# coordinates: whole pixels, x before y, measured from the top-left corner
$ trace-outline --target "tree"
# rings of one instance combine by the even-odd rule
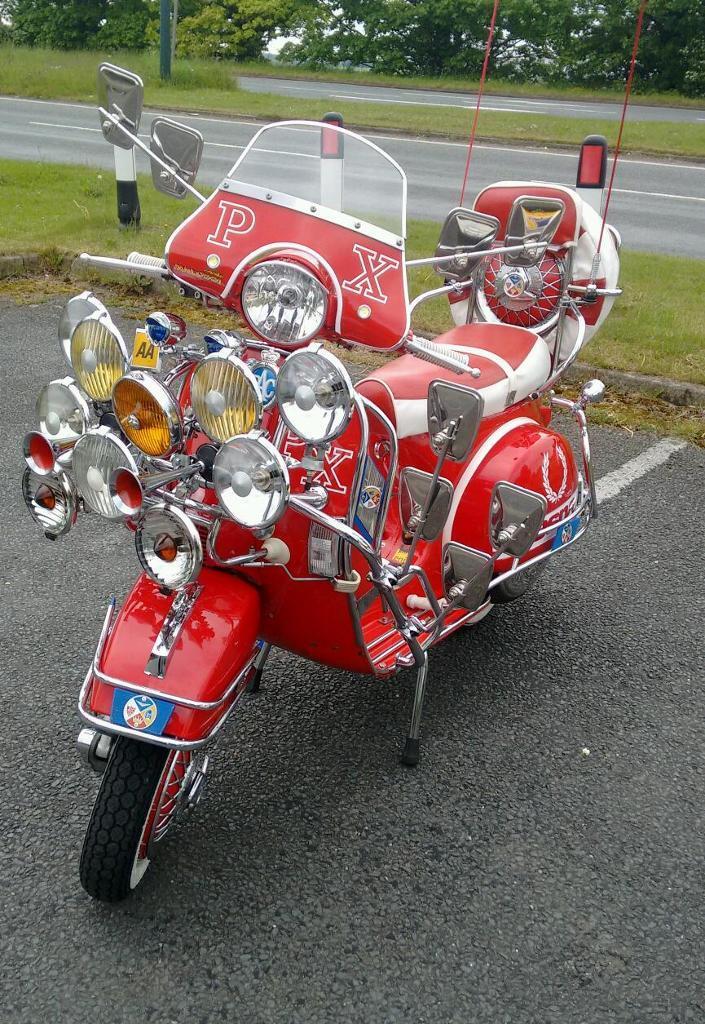
[[[281,31],[286,31],[292,20],[297,5],[295,0],[217,0],[208,0],[200,3],[191,3],[192,13],[187,13],[185,2],[180,4],[179,32],[177,51],[178,56],[212,57],[218,59],[248,60],[258,58],[269,42]]]
[[[140,49],[146,45],[146,30],[155,5],[154,0],[6,0],[4,12],[12,23],[12,41],[21,45],[42,46],[59,49],[123,48]]]

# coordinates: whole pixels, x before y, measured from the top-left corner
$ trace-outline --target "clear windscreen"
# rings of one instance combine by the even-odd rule
[[[405,237],[406,180],[403,173],[395,162],[374,145],[363,138],[328,124],[311,122],[287,123],[267,126],[231,170],[230,177],[235,180],[292,196],[306,202],[337,210],[359,220],[387,230],[400,237]]]

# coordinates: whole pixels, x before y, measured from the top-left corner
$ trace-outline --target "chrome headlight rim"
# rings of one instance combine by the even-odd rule
[[[58,442],[76,440],[90,429],[92,418],[92,408],[74,377],[66,376],[66,377],[53,379],[41,388],[36,400],[35,407],[36,418],[39,424],[39,430],[48,440]],[[70,395],[81,414],[83,428],[80,432],[72,431],[73,437],[64,436],[60,433],[52,434],[48,429],[44,429],[40,411],[40,404],[44,395],[53,387],[65,389]]]
[[[121,428],[132,444],[149,457],[168,458],[183,444],[185,433],[183,415],[178,401],[166,385],[152,375],[140,370],[130,370],[118,379],[113,386],[111,397],[111,406]],[[169,433],[169,446],[165,451],[154,455],[144,451],[136,437],[132,437],[125,428],[125,424],[119,420],[114,404],[114,396],[117,388],[124,380],[133,381],[142,386],[157,404],[166,417]]]
[[[110,316],[107,308],[90,290],[86,290],[68,299],[63,308],[59,319],[58,330],[58,337],[61,350],[69,366],[73,367],[70,356],[71,336],[76,325],[81,321],[92,314],[98,313]],[[80,308],[80,312],[75,311]]]
[[[248,324],[255,333],[272,344],[286,348],[305,344],[317,336],[325,325],[329,304],[329,294],[324,284],[313,271],[297,262],[281,259],[268,259],[254,265],[247,272],[243,280],[241,291],[241,305],[243,314]],[[280,338],[264,331],[261,325],[257,325],[248,311],[244,296],[247,287],[254,275],[264,271],[271,273],[267,268],[271,268],[281,274],[291,274],[292,270],[308,279],[311,285],[320,291],[322,302],[322,308],[317,325],[309,331],[290,340]]]
[[[74,326],[71,333],[69,344],[69,352],[71,352],[75,335],[79,328],[88,323],[96,323],[105,329],[110,335],[117,345],[122,362],[122,370],[120,377],[128,373],[130,357],[127,346],[121,333],[113,321],[107,309],[103,308],[79,320]],[[71,358],[70,363],[79,385],[93,401],[104,404],[111,403],[112,385],[109,393],[93,394],[82,379],[79,370]]]
[[[244,528],[254,530],[266,530],[273,526],[281,519],[288,507],[291,489],[288,468],[283,455],[272,443],[262,431],[257,430],[241,435],[237,435],[222,445],[217,454],[213,466],[213,485],[220,505],[230,519]],[[272,466],[277,469],[279,485],[278,489],[279,501],[277,505],[267,516],[258,518],[256,522],[248,521],[244,516],[235,514],[232,501],[229,501],[227,491],[232,487],[232,474],[230,469],[222,465],[241,444],[255,448],[259,447]],[[227,488],[223,486],[223,472],[231,478]],[[236,495],[235,508],[237,512],[237,499],[243,499],[243,495]],[[268,493],[260,490],[262,494]]]
[[[129,447],[110,427],[103,425],[91,428],[77,441],[72,452],[72,466],[76,481],[76,486],[83,502],[90,510],[110,521],[117,521],[125,518],[113,504],[110,492],[110,480],[116,468],[128,468],[137,476],[139,475],[137,463],[133,454]],[[81,450],[79,446],[89,443],[86,439],[96,436],[100,437],[114,445],[124,460],[124,465],[120,467],[110,467],[107,479],[103,473],[104,483],[107,494],[107,502],[111,510],[109,514],[99,507],[96,500],[86,496],[79,483],[76,462],[76,452]]]
[[[77,520],[79,504],[79,496],[77,488],[69,476],[61,468],[50,474],[39,475],[27,466],[23,473],[21,483],[23,498],[32,518],[43,531],[48,538],[56,539],[68,533]],[[59,493],[64,503],[65,510],[63,520],[58,526],[52,527],[41,522],[38,514],[34,512],[35,497],[39,487],[35,487],[30,491],[30,485],[34,479],[38,486],[44,485]]]
[[[176,506],[162,502],[152,503],[142,517],[135,533],[135,547],[138,559],[145,573],[158,585],[177,592],[196,580],[203,566],[203,547],[200,535],[195,525],[188,515]],[[160,578],[150,564],[143,542],[145,529],[148,529],[157,516],[161,516],[183,531],[183,536],[188,543],[192,563],[187,573],[175,581],[169,582],[164,578]]]
[[[306,443],[313,446],[327,444],[339,437],[347,428],[352,418],[354,407],[354,386],[348,373],[341,361],[325,349],[321,343],[315,343],[288,355],[281,367],[277,379],[277,405],[280,416],[290,431]],[[304,433],[301,423],[293,421],[287,413],[281,394],[288,382],[287,369],[305,357],[317,357],[329,365],[330,370],[337,373],[343,386],[347,400],[346,407],[340,406],[344,413],[337,427],[329,430],[320,436],[314,436],[312,432]]]
[[[191,396],[191,404],[199,425],[203,432],[213,441],[220,444],[224,444],[237,434],[228,437],[220,436],[209,430],[204,421],[207,417],[200,408],[200,400],[194,398],[193,389],[199,374],[208,372],[202,368],[224,363],[232,366],[241,373],[249,388],[255,411],[255,419],[249,430],[257,430],[262,420],[263,412],[263,404],[260,390],[256,377],[250,368],[234,350],[223,349],[207,355],[199,362],[191,378],[190,386]],[[216,415],[209,412],[208,415]]]

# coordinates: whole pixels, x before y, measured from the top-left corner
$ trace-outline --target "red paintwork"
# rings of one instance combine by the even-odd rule
[[[345,432],[327,449],[322,470],[311,481],[326,486],[328,515],[355,524],[358,470],[368,459],[386,479],[391,456],[383,413],[398,430],[399,469],[388,485],[392,493],[381,542],[382,555],[403,565],[405,546],[400,506],[399,471],[410,466],[432,473],[436,460],[426,430],[423,406],[431,380],[443,379],[473,387],[485,397],[485,412],[473,449],[463,463],[446,462],[442,474],[456,489],[442,536],[417,546],[417,557],[436,595],[443,596],[443,551],[450,539],[491,554],[489,534],[490,499],[494,483],[504,479],[547,497],[547,524],[570,514],[577,499],[578,474],[570,444],[551,428],[550,406],[529,396],[547,378],[550,367],[546,343],[533,331],[507,324],[474,323],[453,329],[437,340],[444,345],[471,350],[471,364],[481,371],[478,378],[461,377],[407,354],[393,360],[358,384],[358,391],[380,411],[368,409],[369,440],[365,449],[357,410]],[[406,648],[368,578],[367,562],[352,551],[342,572],[358,571],[362,582],[354,595],[337,592],[331,580],[310,577],[308,553],[310,522],[290,507],[274,528],[274,536],[289,546],[288,564],[226,571],[206,554],[198,583],[204,588],[175,645],[164,681],[145,676],[143,668],[172,600],[144,575],[126,600],[107,643],[101,668],[108,674],[162,690],[173,699],[217,700],[250,657],[257,638],[319,663],[362,674],[386,676],[396,671],[396,657]],[[387,351],[403,342],[409,329],[403,245],[387,244],[326,220],[319,212],[298,211],[220,189],[172,235],[166,258],[173,275],[238,311],[244,273],[257,262],[272,257],[298,261],[318,276],[331,295],[323,336]],[[503,232],[513,199],[520,194],[558,196],[566,202],[566,213],[558,230],[557,245],[574,241],[578,231],[576,207],[566,190],[546,186],[520,185],[484,190],[475,207],[500,217]],[[177,707],[167,728],[168,735],[197,740],[208,733],[227,708],[197,713]],[[259,543],[252,533],[226,520],[218,535],[217,554],[222,560],[251,550]],[[109,714],[113,688],[96,683],[91,694],[92,711]],[[303,454],[303,442],[285,432],[279,447],[295,459]],[[399,593],[402,604],[424,593],[415,577]],[[303,470],[290,471],[292,495],[308,486]],[[272,438],[279,419],[276,409],[266,413],[262,426]],[[203,487],[191,495],[197,502],[216,503],[214,490]],[[185,376],[178,399],[185,409],[190,403],[190,374]],[[187,451],[193,454],[207,438],[199,433],[188,438]],[[467,614],[461,610],[449,616],[448,625],[458,626]],[[373,310],[368,319],[357,316],[362,304]],[[219,255],[219,267],[208,268],[208,255]],[[550,534],[531,554],[551,545]],[[509,567],[507,557],[496,565],[499,572]],[[360,246],[372,253],[366,264]],[[243,358],[259,358],[254,349]]]
[[[334,284],[326,330],[332,340],[346,340],[381,350],[393,349],[404,340],[408,331],[406,280],[403,245],[386,244],[363,233],[325,220],[322,215],[308,214],[220,189],[176,230],[169,243],[165,258],[170,270],[182,282],[221,298],[226,307],[241,312],[240,293],[246,271],[259,260],[292,256],[296,246],[306,247],[302,263],[310,267],[312,257],[322,262]],[[222,217],[228,209],[239,211],[241,230],[223,231]],[[209,268],[206,261],[209,254],[220,256],[220,266],[214,270]],[[370,307],[372,315],[362,320],[356,311],[363,305]]]
[[[229,684],[250,658],[258,634],[260,619],[260,601],[258,591],[244,580],[218,570],[203,568],[197,583],[202,589],[170,655],[164,679],[159,680],[145,674],[144,670],[155,639],[173,600],[173,594],[165,593],[145,574],[138,579],[119,612],[114,626],[105,646],[99,669],[105,674],[160,690],[173,700],[182,697],[207,702],[219,700]],[[209,731],[238,695],[234,694],[227,704],[213,711],[197,711],[177,707],[168,723],[166,734],[185,739],[196,739]],[[91,711],[108,716],[112,702],[112,687],[97,682],[91,693]]]

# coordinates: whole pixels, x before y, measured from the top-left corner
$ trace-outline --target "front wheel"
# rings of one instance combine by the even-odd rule
[[[164,749],[140,741],[119,737],[114,744],[98,792],[86,833],[80,861],[80,878],[82,886],[94,899],[109,902],[123,900],[139,884],[148,868],[155,844],[162,839],[179,810],[191,763],[191,754]]]

